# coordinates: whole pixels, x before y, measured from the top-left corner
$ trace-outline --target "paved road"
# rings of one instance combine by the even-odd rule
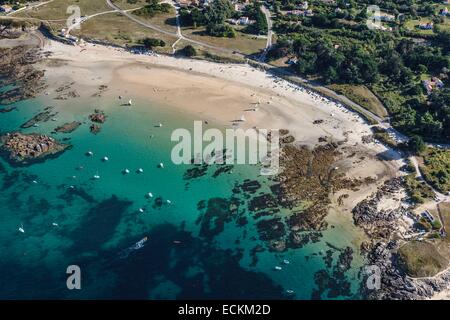
[[[272,42],[273,30],[272,31],[273,23],[271,18],[271,14],[270,12],[266,6],[262,5],[261,8],[261,10],[264,14],[266,18],[268,29],[266,46],[260,61],[264,61],[267,53],[271,47],[272,46]]]

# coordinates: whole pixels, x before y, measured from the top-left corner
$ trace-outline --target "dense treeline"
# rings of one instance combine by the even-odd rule
[[[228,37],[232,38],[235,37],[235,30],[229,25],[224,22],[233,16],[234,12],[234,8],[229,0],[215,0],[203,9],[194,8],[190,10],[184,8],[180,10],[180,19],[183,26],[191,26],[195,27],[204,26],[206,27],[206,33],[209,35],[219,37]]]
[[[274,27],[279,38],[277,43],[268,54],[268,58],[273,60],[283,57],[294,58],[292,66],[298,73],[308,76],[320,77],[325,84],[338,84],[365,85],[373,90],[382,100],[390,113],[392,124],[406,133],[419,135],[429,140],[450,140],[450,118],[449,69],[450,33],[438,27],[426,38],[409,37],[401,22],[392,21],[393,31],[370,30],[366,24],[366,6],[372,4],[379,5],[394,14],[405,10],[404,6],[416,5],[418,12],[425,12],[431,1],[395,1],[395,5],[388,1],[338,1],[337,5],[327,5],[321,2],[314,6],[314,15],[301,17],[278,14]],[[430,79],[434,76],[441,78],[445,87],[427,94],[422,83],[422,79]],[[284,0],[275,2],[274,11],[295,7],[299,2]]]
[[[147,0],[148,4],[143,7],[139,9],[134,11],[133,13],[140,16],[144,16],[149,18],[153,17],[159,13],[168,13],[170,12],[172,8],[170,4],[166,3],[159,3],[159,0]]]

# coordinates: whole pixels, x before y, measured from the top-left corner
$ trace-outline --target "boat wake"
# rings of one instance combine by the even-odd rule
[[[123,250],[119,253],[119,257],[120,259],[124,259],[126,258],[132,253],[137,250],[142,249],[145,245],[145,244],[148,239],[148,237],[144,237],[144,238],[137,242],[133,245]]]

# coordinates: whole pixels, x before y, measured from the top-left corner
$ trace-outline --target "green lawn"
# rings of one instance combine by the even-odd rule
[[[434,148],[427,148],[421,155],[423,163],[420,167],[420,169],[425,179],[435,188],[444,193],[450,192],[450,150],[445,150]]]
[[[81,15],[90,15],[96,13],[113,10],[106,4],[106,1],[102,0],[55,0],[52,2],[34,9],[27,10],[17,13],[16,16],[21,17],[31,17],[40,19],[45,20],[53,20],[66,19],[71,15],[67,13],[67,8],[72,5],[76,5],[80,7],[80,11]]]
[[[400,247],[399,252],[400,258],[407,274],[413,277],[424,277],[433,276],[448,267],[448,260],[440,254],[434,244],[427,242],[411,241]]]
[[[139,40],[148,37],[161,39],[166,42],[166,46],[162,48],[157,47],[157,51],[162,52],[171,52],[171,45],[177,39],[141,26],[122,15],[117,13],[111,13],[92,18],[82,24],[81,29],[76,31],[74,35],[81,35],[92,38],[109,41],[116,44],[123,45],[127,44],[132,45],[138,44]]]
[[[335,84],[327,86],[331,89],[347,97],[351,100],[365,108],[381,118],[387,117],[388,114],[382,103],[380,101],[373,93],[370,89],[363,85],[342,85]]]
[[[253,35],[249,35],[239,31],[236,32],[236,38],[215,37],[209,36],[204,33],[205,27],[192,28],[188,28],[184,27],[186,28],[182,28],[182,33],[187,37],[196,40],[204,42],[208,44],[216,46],[225,48],[231,50],[235,50],[240,52],[244,54],[253,54],[258,52],[264,48],[266,43],[266,39],[257,38]]]

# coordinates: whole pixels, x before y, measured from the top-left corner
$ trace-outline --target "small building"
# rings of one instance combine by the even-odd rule
[[[245,8],[248,5],[245,3],[235,3],[234,6],[235,11],[242,12]]]
[[[13,8],[11,6],[7,5],[1,5],[0,8],[0,12],[9,13],[13,11]]]
[[[438,78],[436,77],[431,78],[433,79],[427,80],[423,80],[423,82],[422,82],[424,87],[427,92],[428,96],[429,95],[431,94],[433,90],[437,90],[440,89],[444,87],[444,83]]]

